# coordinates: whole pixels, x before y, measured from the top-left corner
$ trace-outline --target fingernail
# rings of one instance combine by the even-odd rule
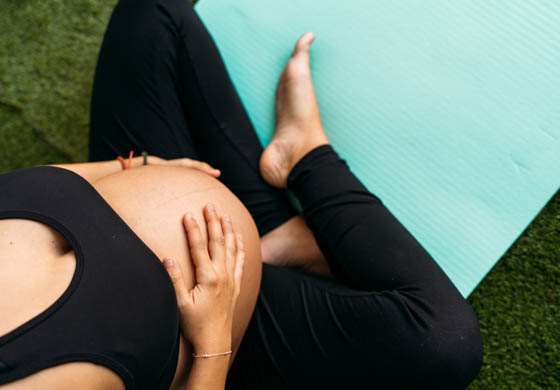
[[[163,259],[165,260],[163,261],[165,266],[168,267],[172,267],[176,264],[175,263],[174,259],[168,258],[167,259]]]
[[[229,216],[225,216],[225,221],[229,223],[230,221],[230,220]]]
[[[192,218],[192,214],[188,213],[186,215],[186,219],[188,220],[192,220],[193,216]]]

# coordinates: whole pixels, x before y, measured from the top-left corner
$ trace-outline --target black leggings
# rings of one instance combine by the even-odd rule
[[[357,389],[359,383],[367,383],[361,388],[424,388],[461,389],[466,387],[478,373],[482,360],[481,334],[474,312],[433,259],[377,198],[362,185],[330,145],[323,145],[311,151],[300,160],[289,175],[288,186],[300,200],[305,218],[336,280],[307,273],[294,268],[263,264],[262,282],[256,308],[228,377],[228,388],[250,389],[295,388],[305,382],[314,384],[310,388],[329,388],[328,376],[340,376]],[[113,13],[100,52],[94,83],[91,107],[90,161],[113,159],[118,155],[126,156],[129,150],[142,151],[168,159],[186,157],[205,161],[222,171],[220,180],[240,198],[252,215],[262,236],[296,215],[284,192],[271,187],[260,176],[258,164],[262,149],[253,127],[228,74],[218,50],[209,33],[187,0],[120,0]]]

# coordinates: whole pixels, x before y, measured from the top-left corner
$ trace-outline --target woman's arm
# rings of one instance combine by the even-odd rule
[[[59,164],[51,164],[49,165],[70,170],[81,176],[90,183],[95,181],[103,177],[120,171],[123,169],[121,163],[115,159],[115,160],[81,163]],[[133,167],[138,164],[137,157],[133,159]]]
[[[91,183],[103,177],[122,171],[123,169],[121,162],[116,159],[106,161],[81,163],[61,164],[51,164],[49,165],[70,170],[81,176],[86,180]],[[147,165],[175,165],[198,169],[214,177],[220,176],[220,171],[203,162],[186,158],[167,160],[151,155],[147,157]],[[143,157],[139,156],[132,158],[131,169],[143,166]],[[129,163],[128,159],[125,159],[127,166]]]
[[[195,220],[190,214],[186,214],[183,219],[191,255],[195,268],[196,285],[188,291],[181,270],[172,259],[164,259],[164,264],[173,282],[181,319],[181,330],[185,339],[193,345],[194,361],[190,371],[186,386],[186,390],[224,390],[230,357],[233,319],[234,310],[239,294],[245,254],[244,244],[241,235],[235,235],[232,223],[228,217],[219,217],[210,203],[204,209],[204,216],[207,222],[208,244],[206,244]],[[212,357],[198,357],[206,354],[220,354]]]

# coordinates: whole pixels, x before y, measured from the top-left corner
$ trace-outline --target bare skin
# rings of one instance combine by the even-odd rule
[[[260,162],[260,168],[262,176],[270,185],[280,188],[286,188],[286,182],[288,174],[294,166],[304,155],[315,147],[330,143],[321,124],[319,109],[311,79],[309,48],[315,37],[313,33],[307,32],[299,38],[288,62],[281,75],[276,89],[275,122],[275,132],[272,140],[263,152]]]
[[[191,211],[201,227],[205,225],[202,210],[206,203],[213,202],[219,214],[228,214],[246,242],[246,258],[238,303],[235,311],[232,338],[233,359],[251,316],[257,296],[261,270],[261,249],[263,261],[274,264],[298,266],[305,270],[323,275],[330,275],[327,264],[311,232],[301,217],[294,217],[261,238],[260,246],[256,227],[248,212],[235,196],[217,180],[196,170],[182,167],[148,166],[112,174],[91,183],[109,204],[159,258],[173,257],[182,270],[188,289],[194,285],[193,267],[181,221],[186,211]],[[75,256],[64,237],[48,226],[35,221],[20,219],[0,219],[0,312],[11,314],[0,318],[0,336],[20,325],[50,306],[67,289],[75,268]],[[267,182],[276,187],[285,188],[287,176],[295,164],[309,151],[328,142],[319,118],[319,111],[313,88],[309,66],[309,47],[315,36],[307,32],[298,41],[290,59],[278,83],[277,93],[275,137],[264,152],[260,162],[261,173]],[[52,367],[0,387],[1,390],[44,389],[125,389],[122,380],[107,367],[85,362],[73,362]],[[192,362],[189,345],[182,339],[176,374],[171,388],[183,388]]]
[[[207,237],[202,208],[211,201],[220,215],[228,215],[235,227],[235,231],[242,234],[246,245],[246,257],[240,292],[234,314],[232,337],[232,362],[254,309],[261,275],[261,251],[256,227],[249,213],[239,200],[220,182],[207,174],[190,168],[167,166],[145,166],[113,174],[91,183],[94,187],[127,224],[161,260],[165,257],[173,257],[182,270],[187,289],[194,286],[194,270],[182,221],[185,212],[190,211],[201,228],[206,241]],[[0,316],[0,336],[5,334],[46,309],[62,294],[69,284],[75,269],[75,257],[63,236],[45,224],[25,219],[2,219],[0,223],[0,283],[2,290],[0,297],[0,312],[10,314]],[[24,378],[0,387],[1,390],[41,389],[124,389],[124,382],[112,371],[106,367],[90,363],[77,362],[64,364],[43,370]],[[192,364],[191,347],[182,336],[176,374],[171,388],[183,388]]]
[[[297,162],[312,149],[330,143],[321,124],[319,109],[311,77],[309,48],[315,37],[313,33],[307,32],[299,38],[289,60],[280,77],[276,91],[276,103],[275,110],[276,116],[274,137],[262,154],[260,162],[261,175],[271,185],[278,188],[286,188],[288,175]],[[263,262],[273,264],[298,267],[312,273],[332,277],[327,263],[304,219],[297,215],[261,238]]]

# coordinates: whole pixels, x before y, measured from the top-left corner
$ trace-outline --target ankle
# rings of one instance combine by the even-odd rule
[[[330,144],[330,143],[326,136],[316,136],[309,139],[306,143],[302,145],[294,155],[289,168],[289,173],[296,166],[298,162],[310,152],[320,146]]]

